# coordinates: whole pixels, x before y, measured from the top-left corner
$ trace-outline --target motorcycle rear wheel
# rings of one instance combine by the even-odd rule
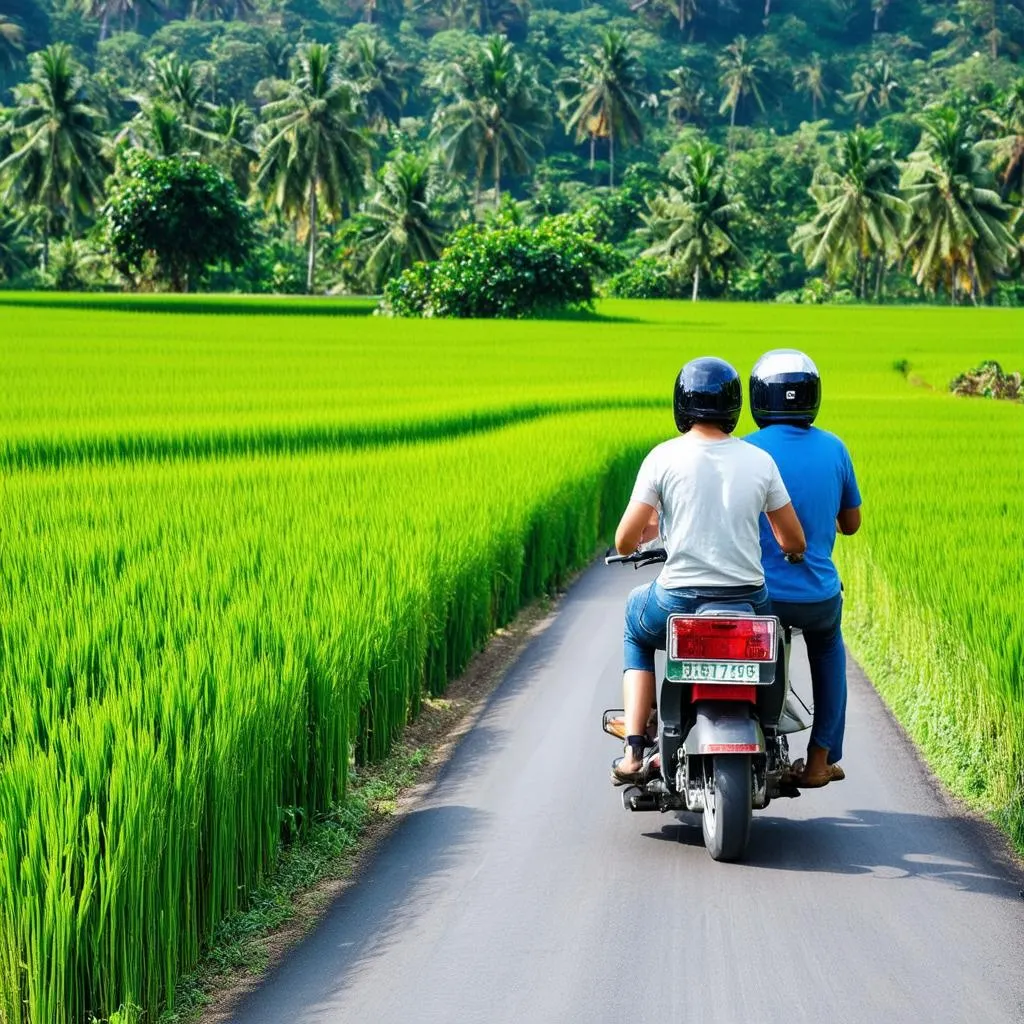
[[[705,846],[714,861],[734,861],[742,857],[748,843],[752,813],[752,765],[750,756],[714,756],[711,770],[712,778],[705,778],[705,807],[703,813],[703,834]]]

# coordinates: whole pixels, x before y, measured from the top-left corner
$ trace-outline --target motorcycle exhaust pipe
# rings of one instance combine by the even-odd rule
[[[628,809],[634,812],[651,811],[655,811],[659,810],[659,806],[657,796],[651,793],[641,793],[632,795],[628,799]]]

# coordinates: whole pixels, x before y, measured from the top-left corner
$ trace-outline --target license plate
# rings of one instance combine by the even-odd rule
[[[673,665],[676,671],[672,673],[673,678],[683,681],[703,681],[721,683],[760,683],[760,663],[700,661],[676,661]]]

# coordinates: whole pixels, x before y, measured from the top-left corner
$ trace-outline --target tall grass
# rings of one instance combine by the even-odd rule
[[[1024,367],[1024,316],[1015,311],[806,309],[608,302],[608,321],[576,323],[416,323],[294,315],[241,316],[223,302],[217,315],[0,307],[0,693],[0,1024],[63,1024],[138,1004],[151,1017],[222,918],[264,877],[282,840],[343,794],[350,758],[379,758],[426,692],[439,693],[493,627],[583,562],[620,510],[642,451],[668,432],[672,375],[691,356],[713,352],[745,370],[768,347],[797,346],[813,354],[825,376],[821,425],[842,434],[852,450],[865,498],[865,528],[839,545],[851,646],[944,780],[1002,822],[1024,849],[1024,636],[1018,608],[1024,585],[1024,409],[945,395],[945,381],[984,358]]]
[[[0,961],[8,1019],[64,1024],[135,1002],[153,1015],[223,915],[238,906],[271,865],[282,834],[342,796],[352,744],[365,759],[381,757],[428,689],[439,690],[498,624],[588,559],[624,500],[642,450],[658,436],[658,416],[606,411],[513,427],[494,435],[376,452],[154,466],[94,466],[25,472],[5,479],[0,501],[6,546],[0,578],[0,903],[14,914],[3,922]]]

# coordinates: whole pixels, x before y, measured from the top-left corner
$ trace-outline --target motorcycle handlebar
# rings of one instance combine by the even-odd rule
[[[645,550],[640,550],[627,555],[609,555],[605,557],[605,564],[632,564],[636,569],[648,565],[667,561],[667,551],[663,548],[652,548]]]

